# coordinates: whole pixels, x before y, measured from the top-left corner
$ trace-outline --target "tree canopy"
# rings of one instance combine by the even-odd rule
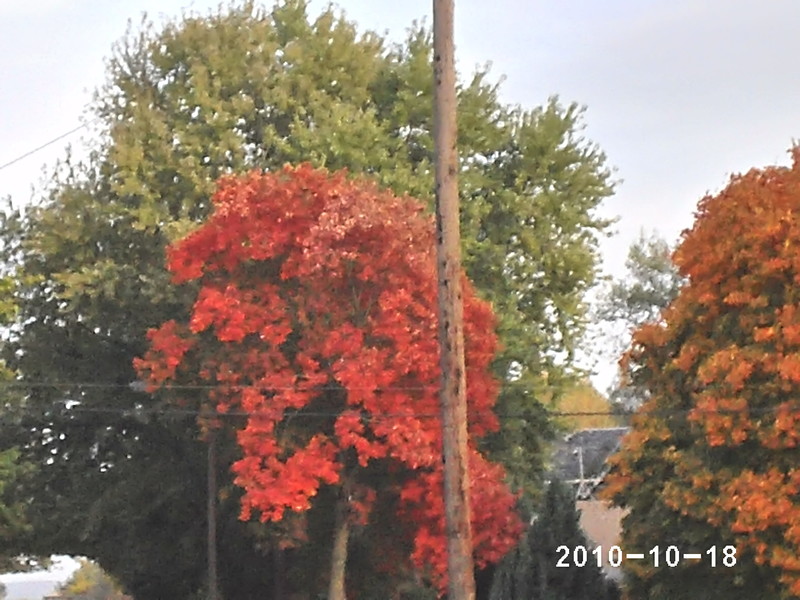
[[[647,388],[650,395],[639,411],[608,480],[608,495],[631,511],[625,521],[624,538],[626,549],[643,551],[657,539],[662,548],[672,543],[685,551],[705,551],[712,546],[735,548],[736,568],[711,568],[708,561],[679,566],[680,573],[640,566],[632,570],[632,593],[641,598],[696,598],[698,588],[709,598],[787,598],[800,596],[800,529],[800,472],[797,465],[797,446],[800,435],[797,396],[800,379],[800,325],[797,308],[800,279],[800,227],[795,216],[800,208],[800,149],[794,148],[792,167],[771,167],[734,177],[721,193],[701,200],[694,227],[685,233],[673,257],[686,283],[658,323],[644,325],[634,334],[634,344],[628,356],[634,382]]]
[[[25,536],[30,529],[25,517],[25,503],[13,494],[13,490],[29,473],[29,467],[20,460],[20,451],[13,446],[0,450],[0,548],[0,573],[25,570],[38,566],[43,560],[35,557],[21,555],[13,551],[9,551],[11,540]],[[0,412],[0,418],[12,423],[18,414],[19,390],[3,384],[9,384],[13,381],[14,373],[5,366],[5,361],[0,359]],[[14,283],[10,277],[0,277],[0,329],[7,327],[14,319],[17,309],[13,296]]]
[[[409,198],[397,198],[373,185],[305,166],[264,174],[224,178],[213,198],[214,212],[201,227],[167,249],[174,283],[197,281],[201,285],[187,322],[169,321],[149,332],[150,350],[135,363],[153,387],[186,384],[208,384],[215,413],[243,412],[244,422],[236,436],[242,455],[232,466],[236,484],[243,489],[241,519],[280,522],[290,512],[295,519],[310,509],[323,486],[336,486],[340,515],[333,535],[342,537],[341,554],[332,558],[331,581],[342,581],[351,526],[369,524],[373,503],[388,496],[411,532],[413,561],[441,586],[446,581],[441,424],[438,415],[439,352],[437,331],[434,227],[421,204]],[[514,513],[515,498],[503,484],[504,469],[488,462],[477,450],[477,440],[500,426],[493,409],[499,386],[489,370],[497,345],[491,306],[478,299],[465,279],[464,310],[474,526],[478,565],[497,560],[514,544],[521,526]],[[396,548],[407,542],[386,532],[382,542]],[[344,591],[331,588],[328,598],[344,598]],[[294,535],[309,536],[300,526]]]
[[[672,260],[672,250],[668,242],[656,234],[647,235],[640,233],[638,237],[630,246],[625,264],[626,272],[624,277],[611,282],[597,317],[602,320],[622,323],[632,331],[649,322],[656,322],[660,317],[662,312],[678,294],[682,281]]]
[[[601,355],[616,362],[630,344],[632,334],[643,325],[660,321],[663,311],[677,296],[683,281],[672,259],[672,250],[670,244],[655,233],[647,236],[642,232],[630,246],[625,265],[626,271],[623,276],[609,281],[601,289],[593,318]],[[609,395],[616,408],[628,411],[635,409],[646,399],[648,392],[646,388],[635,385],[627,371],[627,363],[620,365],[621,369],[612,385]]]
[[[208,217],[214,182],[222,175],[256,169],[276,171],[286,163],[310,162],[314,166],[366,175],[398,196],[408,193],[426,202],[432,201],[432,89],[430,32],[414,25],[402,43],[392,44],[375,33],[360,33],[353,23],[329,9],[312,19],[303,0],[286,0],[267,10],[249,2],[156,25],[146,20],[122,39],[107,62],[107,83],[97,92],[90,114],[99,133],[90,155],[81,164],[68,157],[57,168],[37,207],[5,213],[0,233],[4,264],[13,266],[14,300],[19,309],[2,355],[27,388],[22,421],[3,428],[2,445],[19,447],[21,459],[37,466],[31,481],[21,488],[35,534],[23,550],[91,556],[138,598],[186,598],[203,585],[203,508],[205,447],[190,419],[179,414],[141,411],[147,400],[128,385],[137,378],[131,360],[147,351],[146,331],[170,320],[188,320],[196,289],[171,286],[163,249]],[[594,282],[598,239],[609,225],[595,211],[614,186],[602,152],[582,136],[583,109],[554,100],[532,110],[505,105],[485,69],[459,84],[459,138],[464,266],[480,297],[494,304],[501,349],[492,367],[501,384],[497,412],[514,415],[481,445],[505,464],[512,483],[534,486],[542,466],[542,439],[549,427],[540,399],[559,386],[584,320],[583,293]],[[238,498],[222,465],[221,527],[230,532],[221,543],[220,568],[227,597],[262,598],[273,576],[261,567],[265,553],[275,554],[259,529],[236,522]],[[221,461],[235,459],[234,440],[222,440]]]
[[[608,428],[621,426],[622,422],[621,417],[611,414],[612,406],[608,399],[598,392],[589,380],[583,380],[566,389],[554,406],[554,411],[563,414],[555,419],[555,423],[561,432],[572,432],[590,428]],[[578,413],[572,415],[568,413]]]
[[[78,568],[65,583],[60,586],[59,592],[67,597],[79,600],[132,600],[124,594],[117,583],[95,563],[84,559]]]

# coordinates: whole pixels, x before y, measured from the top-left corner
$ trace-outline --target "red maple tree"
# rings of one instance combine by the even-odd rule
[[[199,292],[187,323],[168,322],[149,333],[150,349],[135,365],[153,389],[187,380],[211,385],[210,400],[218,413],[245,413],[247,422],[236,434],[242,457],[231,466],[237,483],[243,490],[241,518],[275,522],[311,509],[323,485],[339,489],[337,539],[346,545],[350,528],[369,520],[372,502],[385,493],[363,475],[370,466],[391,473],[399,516],[413,535],[411,560],[443,590],[446,574],[438,386],[440,374],[436,311],[436,287],[433,222],[418,201],[379,190],[373,183],[303,166],[222,179],[213,198],[214,212],[204,225],[168,248],[168,265],[175,283],[199,281]],[[499,387],[489,368],[497,346],[494,317],[490,305],[478,299],[467,279],[463,282],[475,555],[477,565],[498,560],[515,542],[522,528],[514,511],[515,497],[503,483],[504,469],[488,462],[476,449],[476,440],[499,427],[493,408]],[[343,579],[344,557],[334,552],[331,579]]]

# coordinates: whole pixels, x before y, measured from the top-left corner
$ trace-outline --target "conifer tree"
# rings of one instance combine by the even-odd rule
[[[584,567],[575,566],[573,559],[573,549],[580,547],[591,553],[592,546],[580,526],[580,514],[576,507],[574,493],[567,485],[556,479],[551,481],[525,535],[515,549],[508,554],[496,569],[489,600],[618,600],[619,592],[615,583],[605,577],[601,569],[590,558]],[[569,567],[557,567],[558,561],[565,555],[558,547],[567,547]]]

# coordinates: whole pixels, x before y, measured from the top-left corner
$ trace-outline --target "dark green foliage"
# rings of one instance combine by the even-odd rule
[[[495,571],[489,600],[618,600],[619,592],[615,584],[606,578],[598,566],[590,559],[584,567],[575,567],[570,558],[570,568],[555,567],[562,555],[558,550],[559,546],[565,546],[570,549],[570,557],[575,547],[591,548],[579,524],[580,515],[575,506],[574,494],[569,487],[556,480],[550,483],[541,502],[534,521],[515,550],[505,557]]]
[[[712,569],[706,561],[681,561],[676,568],[647,569],[641,568],[625,573],[625,592],[629,598],[647,600],[693,600],[701,596],[705,600],[748,600],[756,597],[760,600],[783,600],[787,597],[781,593],[776,570],[754,564],[752,555],[738,553],[736,566],[728,568],[719,565]],[[714,546],[722,548],[733,542],[731,534],[725,531],[714,531],[703,521],[688,515],[682,515],[664,504],[660,498],[647,500],[644,494],[651,494],[651,489],[662,487],[666,477],[655,477],[652,486],[643,487],[643,497],[629,505],[630,512],[623,520],[623,543],[625,547],[649,550],[655,545],[665,548],[671,545],[688,552],[688,549],[706,550]]]
[[[8,552],[9,547],[14,539],[25,535],[28,531],[24,510],[24,504],[13,497],[11,490],[25,474],[25,468],[18,463],[19,453],[15,448],[0,452],[0,546],[3,550],[0,556],[0,573],[24,568],[28,565],[18,559],[13,552]]]

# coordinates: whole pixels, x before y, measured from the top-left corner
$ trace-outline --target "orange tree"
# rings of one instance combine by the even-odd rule
[[[686,283],[659,322],[639,328],[627,356],[630,374],[649,393],[615,462],[606,494],[631,511],[624,524],[624,549],[648,552],[654,546],[676,545],[681,551],[707,552],[701,561],[682,561],[678,567],[653,567],[650,560],[631,566],[629,592],[635,598],[800,598],[800,312],[800,148],[794,148],[792,167],[759,169],[733,178],[725,190],[700,202],[694,227],[685,233],[673,257]],[[722,562],[724,546],[735,547],[735,565],[726,567]],[[716,546],[716,569],[710,566],[712,546]]]
[[[441,488],[441,438],[438,414],[438,359],[434,228],[421,203],[407,197],[398,198],[372,184],[304,166],[222,179],[213,200],[214,212],[204,224],[168,249],[168,265],[176,283],[198,282],[199,290],[188,322],[169,321],[149,333],[150,349],[135,365],[154,388],[188,381],[211,386],[208,401],[214,410],[240,424],[236,436],[241,455],[231,468],[242,491],[241,519],[290,524],[283,543],[291,544],[318,533],[306,527],[306,513],[320,505],[332,512],[334,544],[330,564],[331,598],[344,598],[344,570],[350,533],[367,525],[377,505],[393,507],[403,526],[373,538],[393,557],[398,553],[389,547],[407,547],[407,558],[438,585],[444,585],[446,563]],[[476,558],[479,566],[498,559],[514,544],[521,528],[513,510],[515,498],[503,483],[504,469],[483,459],[474,442],[499,427],[493,409],[499,386],[489,370],[497,345],[492,307],[478,298],[465,279],[464,306],[467,371]]]

